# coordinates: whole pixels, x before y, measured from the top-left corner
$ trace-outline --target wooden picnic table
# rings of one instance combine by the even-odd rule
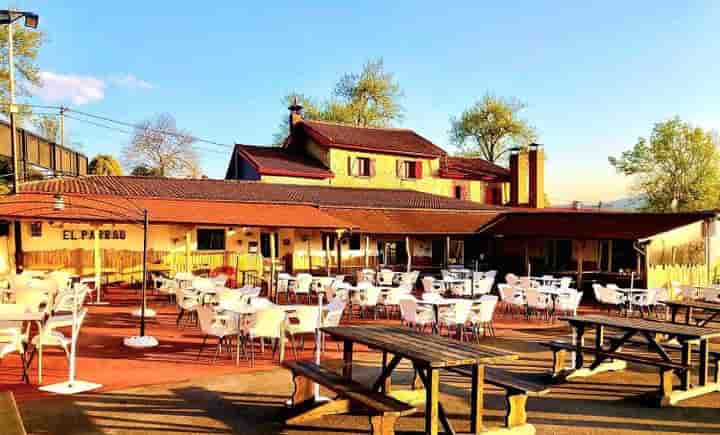
[[[427,434],[438,435],[439,421],[447,433],[455,433],[442,405],[439,401],[439,370],[453,368],[469,368],[472,374],[471,413],[471,433],[478,434],[482,432],[484,365],[517,359],[516,354],[474,344],[464,343],[440,336],[422,334],[409,328],[383,325],[360,325],[354,326],[325,327],[320,330],[344,344],[343,359],[343,376],[348,380],[352,380],[353,345],[357,343],[383,352],[383,367],[380,375],[373,384],[372,390],[390,393],[390,376],[403,358],[410,360],[417,375],[425,386],[425,428]],[[392,358],[388,363],[386,358],[392,354]]]
[[[711,321],[720,316],[720,304],[701,301],[689,300],[676,301],[668,300],[669,301],[662,302],[669,307],[671,312],[671,321],[674,323],[680,323],[678,316],[681,310],[685,310],[685,324],[690,325],[693,315],[693,310],[697,309],[710,314],[707,318],[699,319],[695,322],[697,326],[704,326]]]
[[[661,369],[661,404],[670,405],[689,398],[715,391],[720,391],[720,384],[716,376],[715,382],[709,382],[709,340],[720,336],[720,329],[658,321],[638,318],[613,317],[602,315],[587,315],[583,316],[565,316],[559,318],[568,322],[574,330],[575,371],[583,368],[585,353],[591,353],[596,356],[589,368],[588,375],[594,374],[597,369],[610,358],[655,366]],[[627,345],[632,347],[635,336],[642,336],[647,344],[647,351],[654,355],[650,358],[634,356],[622,348]],[[681,349],[680,362],[671,358],[665,343],[659,340],[658,336],[667,337],[667,341],[674,339],[679,343]],[[610,345],[605,347],[605,327],[620,331],[621,335],[610,340]],[[583,336],[591,328],[595,329],[594,346],[585,347]],[[693,367],[692,352],[692,345],[698,345],[698,366]],[[691,375],[692,368],[697,367],[698,385],[692,385]],[[672,379],[673,373],[680,378],[680,390],[674,390]]]

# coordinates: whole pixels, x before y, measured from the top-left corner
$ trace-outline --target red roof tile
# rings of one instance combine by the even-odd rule
[[[359,231],[377,234],[426,234],[431,235],[454,234],[472,234],[495,218],[502,212],[498,211],[470,211],[456,212],[440,211],[387,210],[348,209],[338,208],[322,208],[324,212],[349,224]]]
[[[359,127],[345,124],[317,121],[304,120],[298,125],[302,125],[307,134],[322,145],[332,147],[373,152],[421,157],[437,157],[447,155],[445,151],[428,140],[409,129],[367,127]]]
[[[441,159],[440,164],[440,176],[446,178],[473,179],[478,179],[492,181],[510,181],[510,170],[481,158],[476,158],[448,156]]]
[[[53,207],[53,195],[42,193],[22,193],[16,196],[0,196],[0,218],[13,219],[46,219],[113,222],[140,222],[142,218],[142,209],[148,209],[150,224],[180,224],[261,226],[295,228],[312,228],[325,229],[352,228],[352,225],[328,214],[313,206],[307,205],[246,203],[202,200],[184,200],[164,198],[134,198],[127,200],[78,194],[65,195],[65,210],[55,211]]]
[[[308,155],[291,152],[284,148],[267,146],[256,146],[236,144],[234,151],[233,158],[237,154],[247,160],[262,175],[271,175],[296,177],[319,178],[323,179],[333,177],[333,173],[319,161]],[[233,159],[229,165],[233,165]]]
[[[62,178],[26,183],[21,186],[21,192],[30,193],[73,193],[106,196],[165,198],[185,200],[200,200],[312,205],[369,208],[395,208],[461,210],[494,210],[503,208],[410,190],[394,189],[346,188],[327,186],[318,186],[266,183],[254,181],[231,180],[190,179],[122,176],[84,176],[86,177]]]

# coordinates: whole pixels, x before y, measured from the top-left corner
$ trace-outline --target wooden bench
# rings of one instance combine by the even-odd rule
[[[2,428],[2,434],[7,435],[26,435],[23,422],[13,395],[11,392],[0,392],[0,428]]]
[[[490,367],[486,366],[484,370],[484,382],[505,389],[507,410],[506,408],[505,424],[508,429],[519,426],[525,425],[527,421],[526,404],[528,396],[537,397],[544,395],[549,391],[549,386],[532,379],[530,373],[518,373],[495,367]],[[466,377],[471,377],[471,373],[470,369],[464,368],[448,368],[447,370]]]
[[[414,407],[384,394],[385,393],[373,391],[368,387],[355,381],[349,380],[338,374],[328,369],[308,361],[287,361],[282,364],[293,373],[295,390],[292,397],[292,405],[300,407],[314,403],[314,383],[321,385],[338,394],[339,399],[332,401],[309,410],[287,420],[287,424],[296,424],[326,415],[351,412],[353,404],[370,411],[370,422],[373,435],[389,435],[394,434],[394,426],[398,417],[411,414],[416,411]]]
[[[660,360],[656,358],[650,358],[629,354],[622,354],[599,351],[593,347],[583,346],[579,349],[584,353],[594,354],[600,356],[618,359],[623,361],[637,363],[659,368],[660,384],[660,390],[664,396],[668,395],[672,392],[673,384],[673,373],[681,374],[687,372],[691,367],[687,364]],[[563,373],[564,369],[564,359],[567,352],[578,350],[577,346],[563,341],[555,341],[548,343],[539,343],[542,345],[550,348],[554,351],[553,376],[557,376]]]
[[[709,351],[708,355],[712,363],[715,367],[715,371],[713,372],[714,382],[720,382],[720,351]],[[626,341],[625,346],[626,347],[630,346],[639,348],[651,346],[647,341],[634,339]],[[682,352],[682,346],[674,344],[663,343],[662,347],[668,350]],[[604,337],[611,343],[615,343],[620,340],[620,337],[614,336],[608,336]],[[691,349],[692,355],[696,356],[700,355],[699,349],[696,347]]]

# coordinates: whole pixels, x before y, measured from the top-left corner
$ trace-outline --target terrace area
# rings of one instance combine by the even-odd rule
[[[323,434],[368,433],[368,420],[362,411],[324,417],[297,424],[283,423],[295,413],[285,402],[294,394],[291,372],[281,366],[269,345],[262,354],[256,344],[254,366],[248,357],[223,352],[214,360],[214,342],[201,351],[204,333],[187,317],[177,325],[178,306],[170,302],[167,293],[151,290],[146,304],[158,314],[147,322],[147,333],[157,338],[160,346],[142,351],[123,346],[123,338],[137,334],[140,320],[131,313],[141,304],[138,289],[116,283],[105,288],[103,298],[109,305],[84,305],[89,310],[78,341],[77,378],[103,384],[101,389],[72,396],[60,396],[38,391],[37,358],[29,367],[29,383],[22,382],[22,370],[17,353],[4,356],[0,372],[0,390],[13,391],[28,433],[72,434],[81,433],[178,433]],[[549,391],[540,398],[531,396],[527,402],[527,418],[538,433],[620,434],[641,433],[720,433],[717,393],[704,394],[661,408],[649,404],[647,396],[657,391],[658,373],[654,367],[630,362],[626,370],[598,373],[593,376],[552,383],[548,374],[553,366],[553,351],[544,345],[555,340],[569,341],[572,330],[568,322],[559,319],[560,313],[542,313],[540,308],[530,312],[501,301],[493,314],[494,337],[489,332],[472,337],[473,329],[467,329],[462,346],[481,346],[518,355],[518,359],[499,362],[493,367],[531,375],[536,380],[549,383]],[[457,433],[471,432],[469,419],[472,390],[469,379],[456,373],[440,372],[440,403]],[[382,353],[361,344],[354,347],[353,380],[369,384],[383,366]],[[486,426],[503,426],[507,407],[504,389],[486,383],[483,404],[483,421]],[[340,326],[401,326],[400,310],[375,315],[355,304],[352,317],[342,316]],[[43,386],[67,380],[68,363],[62,350],[48,347],[43,356]],[[328,336],[320,364],[341,372],[343,365],[342,345]],[[396,420],[395,433],[423,433],[425,425],[421,404],[420,411]],[[413,383],[413,366],[404,359],[392,374],[392,384],[403,391]],[[285,354],[286,361],[313,361],[315,356],[310,334],[297,356],[288,348]],[[642,306],[614,308],[609,318],[639,320]],[[316,306],[316,298],[293,298],[281,293],[277,301],[280,306]],[[578,316],[606,314],[605,307],[594,302],[579,306]],[[419,285],[411,291],[420,301],[431,299],[422,295],[434,292]],[[654,308],[642,315],[660,324],[671,323],[669,318],[662,321]],[[442,328],[441,335],[456,341],[455,328]],[[428,326],[420,333],[430,337],[436,336]],[[446,300],[459,300],[461,295],[447,295]],[[333,397],[332,391],[321,389],[322,394]],[[653,352],[643,349],[639,351],[646,357]],[[594,335],[589,335],[586,342],[594,342]]]

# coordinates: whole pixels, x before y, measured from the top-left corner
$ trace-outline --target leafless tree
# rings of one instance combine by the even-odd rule
[[[124,165],[128,168],[142,166],[155,169],[158,174],[163,177],[174,176],[187,176],[192,177],[200,173],[197,154],[192,147],[195,139],[188,131],[179,129],[173,116],[167,113],[163,113],[142,122],[136,126],[132,141],[123,149],[122,158]]]

